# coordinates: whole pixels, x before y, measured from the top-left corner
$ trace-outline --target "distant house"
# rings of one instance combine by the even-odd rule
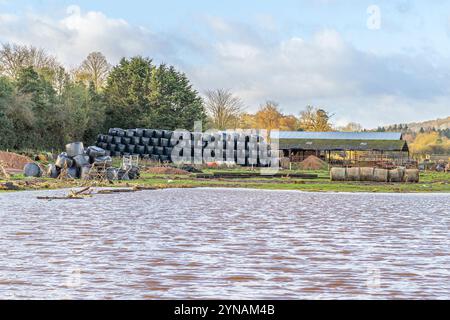
[[[279,148],[282,152],[284,157],[289,157],[292,162],[296,162],[303,161],[307,156],[314,155],[331,163],[335,162],[344,164],[358,162],[360,165],[363,161],[369,165],[373,165],[381,161],[389,161],[397,164],[401,164],[409,159],[409,150],[407,142],[402,139],[402,133],[398,132],[312,132],[290,131],[271,132],[271,140],[276,139],[278,134]]]

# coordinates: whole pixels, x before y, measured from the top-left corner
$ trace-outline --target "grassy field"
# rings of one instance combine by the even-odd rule
[[[450,173],[424,172],[420,174],[420,182],[412,184],[408,183],[385,183],[363,182],[330,182],[328,171],[295,171],[283,170],[283,177],[274,177],[270,178],[257,176],[249,178],[215,178],[211,179],[197,178],[195,174],[183,175],[156,174],[142,173],[140,179],[131,181],[110,183],[106,182],[102,183],[76,180],[59,180],[47,178],[25,178],[21,175],[17,175],[8,180],[0,180],[0,192],[9,189],[3,185],[8,182],[19,190],[31,190],[50,189],[71,188],[85,186],[130,187],[138,186],[148,188],[181,188],[204,187],[245,188],[281,190],[291,190],[333,192],[380,192],[399,193],[422,192],[450,192]],[[249,169],[242,168],[229,170],[207,169],[203,173],[245,173],[254,172]],[[314,173],[319,176],[315,179],[308,179],[288,177],[294,173]]]

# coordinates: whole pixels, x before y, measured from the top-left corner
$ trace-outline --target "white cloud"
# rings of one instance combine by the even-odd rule
[[[29,13],[24,16],[1,15],[0,20],[0,34],[2,34],[2,41],[9,41],[24,44],[31,44],[42,47],[53,53],[65,64],[71,66],[78,63],[92,51],[101,50],[112,62],[117,62],[120,57],[146,53],[157,58],[168,54],[171,49],[169,44],[157,35],[143,28],[133,26],[123,19],[116,19],[108,17],[101,12],[90,11],[85,13],[77,6],[69,6],[66,11],[66,16],[61,19],[57,20],[41,15]]]
[[[269,99],[278,101],[284,112],[297,114],[308,104],[321,106],[334,113],[336,123],[341,124],[347,121],[359,122],[368,127],[391,123],[412,121],[447,116],[449,112],[450,94],[447,84],[450,79],[450,70],[447,59],[433,55],[432,59],[424,55],[378,55],[358,50],[333,29],[324,29],[308,37],[282,36],[276,28],[276,21],[271,17],[263,17],[267,28],[255,27],[238,22],[230,22],[218,17],[209,16],[196,21],[197,33],[190,30],[177,30],[173,33],[157,34],[143,27],[131,25],[125,20],[108,17],[104,13],[94,11],[84,12],[77,6],[70,6],[63,17],[57,19],[50,17],[29,13],[22,15],[0,14],[0,41],[9,41],[43,47],[56,56],[69,67],[77,66],[89,52],[100,50],[114,63],[124,56],[145,55],[177,66],[187,73],[197,89],[203,93],[206,89],[227,88],[241,96],[251,111],[255,111],[260,104]]]

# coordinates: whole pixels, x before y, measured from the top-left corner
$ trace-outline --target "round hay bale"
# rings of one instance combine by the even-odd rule
[[[360,170],[360,181],[373,181],[374,175],[374,168],[370,167],[361,167]]]
[[[27,177],[41,177],[42,175],[42,171],[40,167],[35,163],[27,163],[24,168],[24,176]]]
[[[91,168],[90,166],[84,166],[80,168],[80,179],[85,180],[89,179],[89,175]]]
[[[360,181],[360,168],[358,167],[349,167],[351,168],[346,168],[346,175],[347,181]]]
[[[89,156],[83,155],[78,155],[74,157],[73,156],[73,161],[76,167],[80,168],[89,164],[90,160]]]
[[[136,128],[135,131],[135,136],[139,137],[143,137],[144,135],[144,133],[145,129],[141,128]]]
[[[67,169],[67,175],[69,178],[76,179],[79,177],[79,169],[76,167],[72,167]]]
[[[388,178],[389,174],[387,169],[377,168],[375,168],[373,174],[373,180],[371,181],[378,182],[388,182]]]
[[[129,137],[122,137],[121,139],[121,143],[127,145],[131,143],[131,138]]]
[[[419,170],[417,169],[406,169],[403,177],[403,181],[409,183],[418,183],[419,181]]]
[[[145,129],[144,132],[144,137],[148,138],[152,138],[153,136],[153,131],[155,130],[151,129]]]
[[[127,129],[125,133],[125,136],[128,137],[134,137],[135,135],[136,130],[134,129]]]
[[[159,138],[151,138],[151,145],[154,146],[159,146]]]
[[[149,145],[150,141],[150,138],[144,137],[142,137],[140,141],[141,145],[145,145],[143,146]]]
[[[331,181],[345,181],[346,179],[346,168],[337,167],[333,167],[330,171],[330,177]]]
[[[57,160],[56,159],[55,165],[60,168],[61,168],[68,167],[66,168],[72,167],[73,163],[73,160],[68,157],[66,153],[60,153],[62,154],[58,155]]]
[[[139,154],[140,155],[144,154],[145,152],[145,146],[139,145],[138,144],[135,148],[135,152]]]
[[[389,170],[389,182],[402,182],[403,178],[402,173],[402,171],[396,168],[397,169],[393,169]]]
[[[78,155],[82,155],[84,152],[84,146],[82,142],[74,142],[66,145],[66,152],[69,158],[70,157],[74,157]]]
[[[60,172],[59,168],[55,165],[53,164],[49,164],[47,167],[47,176],[54,179],[58,177],[60,173]]]
[[[93,146],[89,146],[87,149],[87,155],[92,158],[101,157],[106,155],[106,151],[102,148],[97,147]]]

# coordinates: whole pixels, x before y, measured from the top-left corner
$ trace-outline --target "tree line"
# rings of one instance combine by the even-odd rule
[[[44,50],[29,46],[3,44],[0,51],[0,149],[14,149],[12,150],[61,148],[67,143],[73,141],[84,141],[89,144],[95,142],[96,136],[111,127],[134,128],[138,127],[175,129],[180,128],[192,129],[195,121],[205,121],[206,117],[202,99],[199,94],[192,86],[185,74],[166,64],[155,65],[151,59],[139,56],[124,58],[115,66],[110,65],[103,54],[99,52],[92,52],[75,70],[67,70],[52,56],[47,54]]]

